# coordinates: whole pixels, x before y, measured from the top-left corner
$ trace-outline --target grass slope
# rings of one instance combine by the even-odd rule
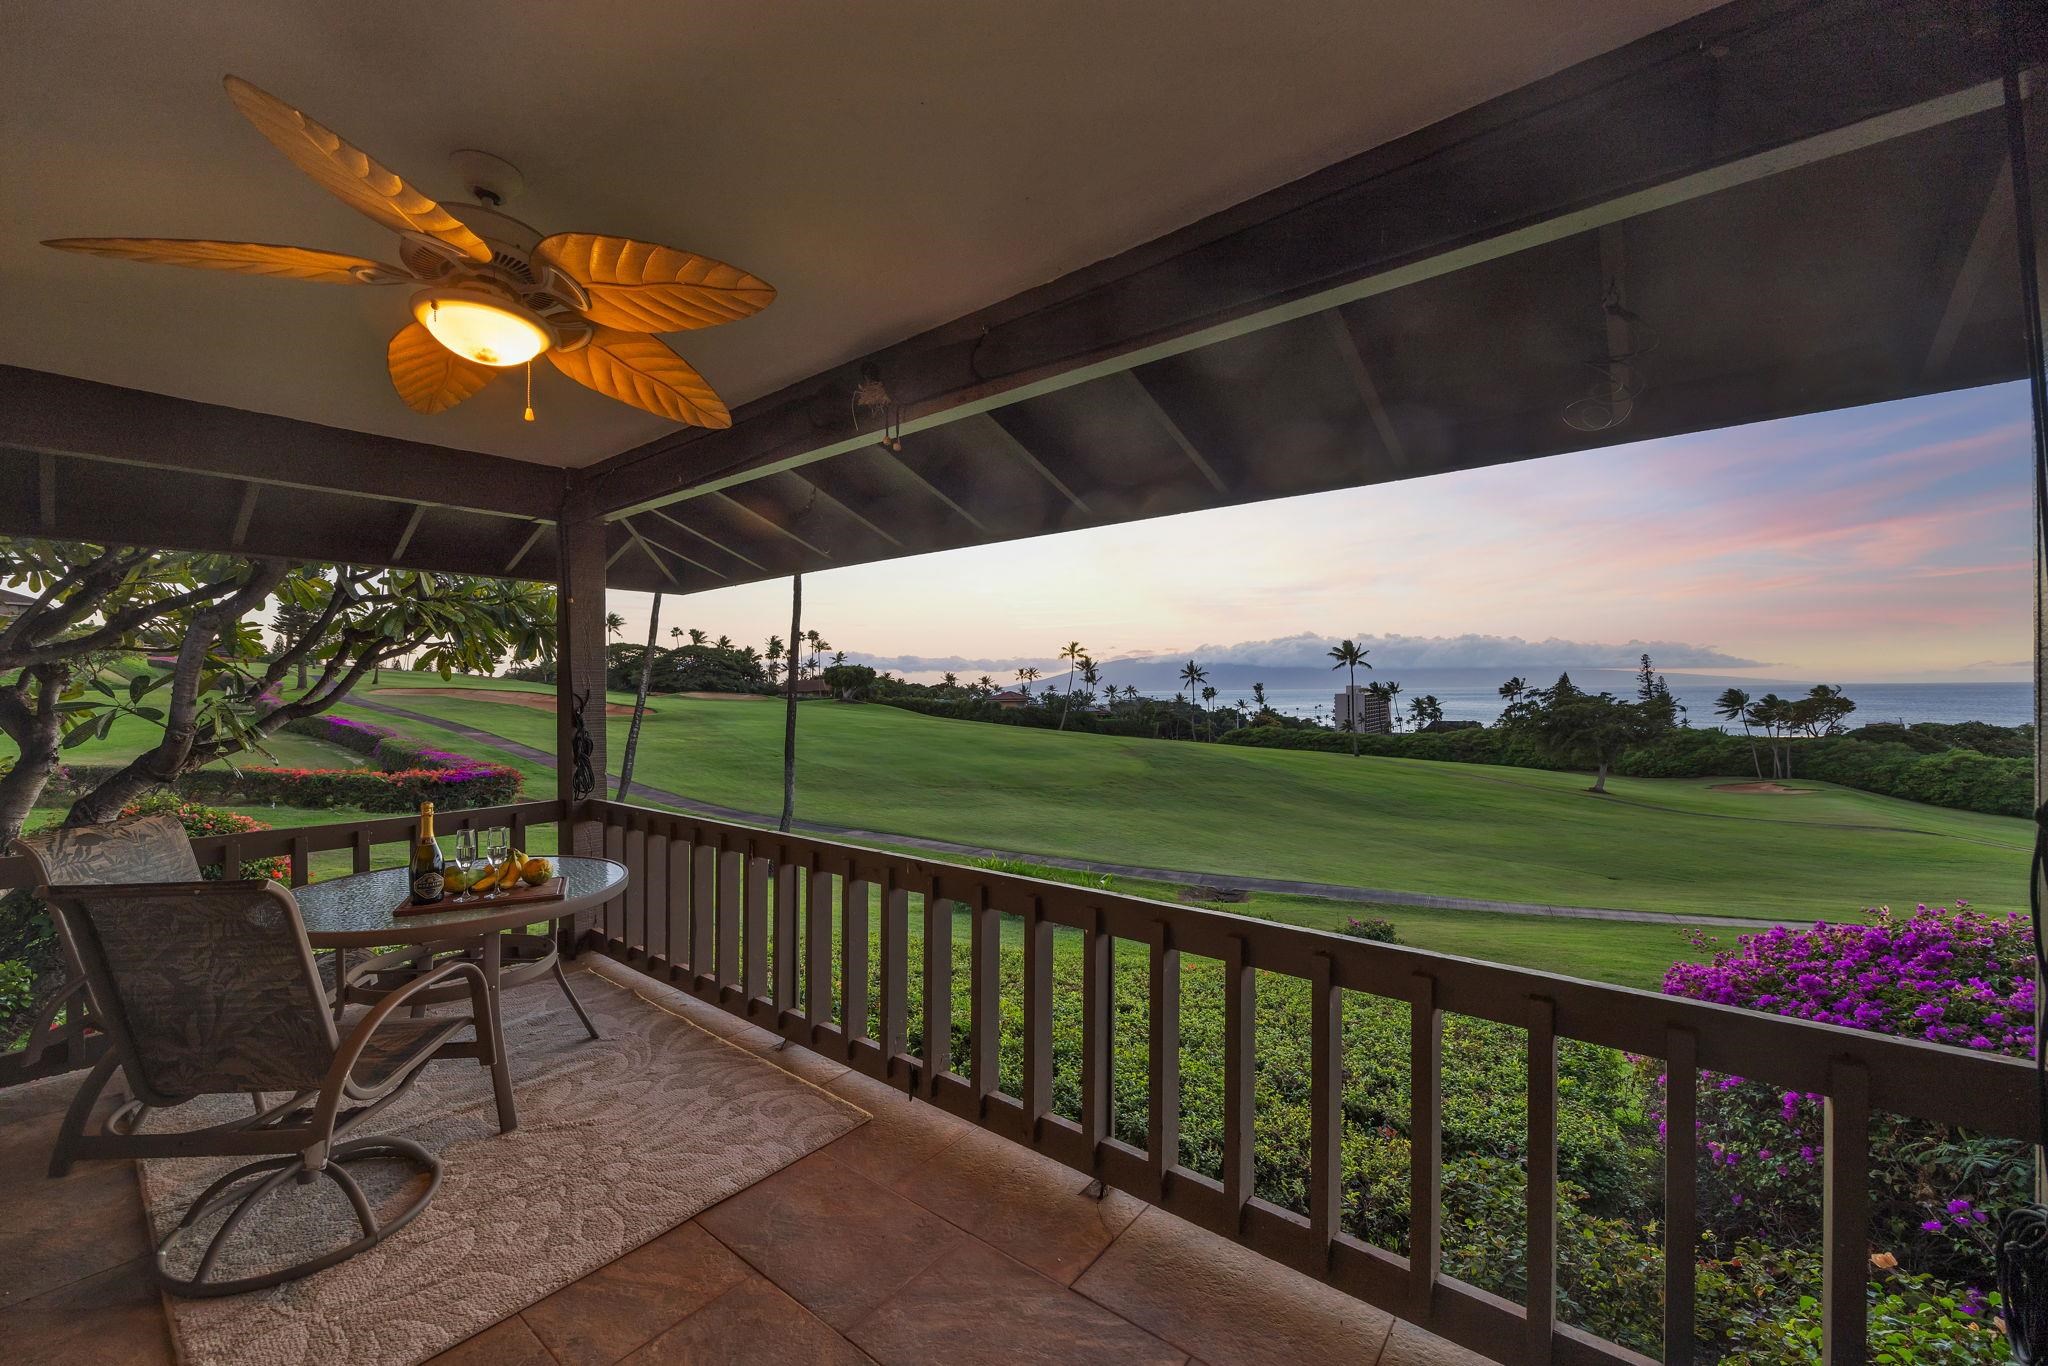
[[[1609,798],[1587,795],[1582,775],[1069,734],[927,718],[891,708],[816,702],[801,709],[799,813],[809,819],[1019,851],[1221,873],[1309,880],[1505,900],[1798,919],[1847,916],[1866,906],[1963,897],[1991,910],[2021,907],[2029,833],[2024,821],[1939,809],[1815,783],[1806,795],[1773,797],[1714,791],[1712,781],[1613,779]],[[761,813],[780,808],[780,709],[771,705],[658,698],[642,733],[638,777],[665,789]],[[544,712],[472,699],[393,695],[388,702],[546,748],[553,744],[553,719]],[[627,723],[613,718],[608,730],[615,764]],[[387,674],[384,689],[440,681]]]

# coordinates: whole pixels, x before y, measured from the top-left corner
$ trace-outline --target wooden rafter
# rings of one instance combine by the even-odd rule
[[[1120,381],[1138,404],[1149,412],[1185,457],[1218,493],[1228,495],[1231,491],[1209,460],[1188,436],[1177,420],[1169,413],[1139,371],[1126,371]]]

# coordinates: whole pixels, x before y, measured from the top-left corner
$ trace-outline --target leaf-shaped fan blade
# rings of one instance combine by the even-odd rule
[[[471,362],[442,346],[420,323],[414,321],[398,332],[387,347],[387,363],[393,386],[407,406],[429,416],[449,409],[487,386],[501,373],[499,369]]]
[[[183,239],[139,238],[67,238],[44,241],[44,245],[64,250],[105,257],[282,278],[341,284],[387,284],[407,281],[413,278],[401,268],[361,257],[307,248],[254,243]]]
[[[223,82],[236,107],[303,172],[354,208],[396,232],[417,232],[437,238],[477,261],[489,261],[493,253],[483,241],[438,203],[315,120],[238,77],[228,76]]]
[[[551,350],[547,356],[562,373],[600,394],[676,421],[709,428],[729,428],[732,419],[725,405],[697,372],[662,340],[598,326],[585,346],[571,351]]]
[[[776,289],[748,272],[704,256],[632,239],[585,233],[560,233],[545,238],[535,250],[535,259],[554,267],[583,287],[590,299],[583,314],[601,326],[642,333],[693,330],[747,317],[774,301]]]

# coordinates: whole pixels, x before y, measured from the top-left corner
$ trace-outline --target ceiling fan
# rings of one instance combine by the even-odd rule
[[[399,234],[398,265],[316,249],[242,242],[148,238],[68,238],[46,241],[47,246],[106,257],[337,284],[417,286],[410,303],[414,317],[387,345],[388,374],[401,400],[419,413],[437,414],[476,394],[500,374],[544,354],[564,375],[601,394],[672,420],[715,429],[731,425],[729,410],[698,372],[653,333],[698,329],[749,316],[773,302],[775,289],[748,272],[701,255],[623,237],[574,232],[545,236],[495,209],[503,194],[491,187],[493,175],[516,181],[516,171],[484,153],[466,153],[483,206],[452,212],[310,117],[236,76],[223,81],[236,108],[304,173],[352,207]]]

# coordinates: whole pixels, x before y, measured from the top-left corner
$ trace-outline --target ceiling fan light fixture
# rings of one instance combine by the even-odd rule
[[[441,345],[462,358],[488,366],[507,368],[523,365],[553,347],[553,336],[540,316],[507,295],[474,286],[434,288],[420,291],[412,298],[413,315]]]

